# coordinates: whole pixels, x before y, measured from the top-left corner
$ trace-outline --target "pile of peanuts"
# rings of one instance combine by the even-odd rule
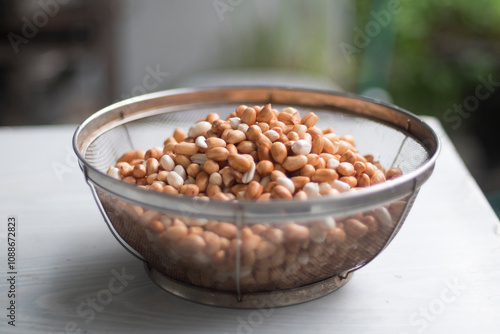
[[[164,142],[165,146],[127,152],[120,157],[116,165],[108,169],[108,175],[143,188],[167,193],[227,201],[247,200],[268,201],[274,199],[302,199],[332,195],[377,184],[402,175],[400,168],[384,169],[372,156],[359,154],[352,136],[337,136],[331,128],[322,130],[315,127],[319,117],[311,112],[301,117],[296,109],[288,107],[278,111],[268,104],[262,107],[241,105],[223,121],[215,112],[193,125],[186,133],[179,128]],[[342,217],[331,217],[307,222],[284,221],[280,223],[241,224],[238,230],[236,223],[169,215],[127,203],[98,190],[98,195],[118,233],[147,259],[151,265],[171,277],[197,286],[224,291],[236,291],[237,282],[241,292],[268,291],[293,288],[331,277],[358,266],[381,250],[390,237],[406,206],[406,200],[402,199],[376,208]]]
[[[387,171],[370,155],[359,155],[352,136],[337,136],[331,128],[321,130],[316,127],[318,117],[313,111],[301,117],[296,108],[288,107],[278,111],[268,104],[262,107],[241,105],[223,121],[217,113],[212,113],[192,126],[187,134],[179,128],[164,142],[164,146],[152,148],[146,151],[140,150],[126,152],[118,160],[116,166],[110,167],[107,173],[111,176],[144,188],[174,194],[205,197],[227,201],[234,200],[305,199],[325,195],[332,195],[352,189],[365,187],[386,181],[402,174],[400,168],[392,168]]]

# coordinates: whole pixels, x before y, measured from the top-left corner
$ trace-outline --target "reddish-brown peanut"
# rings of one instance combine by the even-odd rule
[[[224,161],[228,159],[229,155],[229,151],[224,147],[213,147],[215,148],[207,149],[206,154],[207,158],[216,161]]]
[[[271,154],[273,158],[274,161],[280,164],[282,164],[285,159],[286,159],[287,155],[287,150],[284,144],[280,142],[274,142],[271,146]]]
[[[272,162],[268,160],[262,160],[258,162],[256,168],[257,172],[262,176],[266,176],[272,174],[270,173],[274,170],[274,166]]]
[[[312,181],[317,182],[332,182],[338,179],[338,175],[334,170],[330,169],[322,168],[324,169],[317,169],[313,175],[312,176]]]
[[[305,166],[307,163],[307,157],[303,155],[300,155],[296,156],[288,156],[284,161],[282,164],[283,168],[288,171],[291,172],[298,170]]]

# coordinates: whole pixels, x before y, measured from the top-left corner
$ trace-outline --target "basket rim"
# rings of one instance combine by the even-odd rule
[[[245,222],[282,221],[285,217],[291,220],[306,215],[308,219],[347,214],[375,207],[417,192],[421,186],[431,175],[441,148],[440,140],[434,130],[419,117],[404,109],[389,103],[358,95],[341,91],[291,87],[258,85],[260,86],[240,86],[190,87],[165,90],[127,99],[113,104],[96,112],[78,126],[73,136],[73,147],[81,168],[87,181],[121,199],[144,207],[176,215],[221,220],[233,220],[244,215]],[[205,201],[191,197],[168,194],[139,188],[135,185],[114,179],[92,166],[84,157],[86,151],[91,142],[100,135],[111,129],[135,119],[165,112],[165,106],[172,108],[211,103],[240,103],[237,97],[243,94],[253,96],[252,100],[256,104],[266,100],[278,104],[288,104],[280,99],[287,97],[293,101],[287,105],[312,108],[333,109],[342,111],[352,115],[376,120],[412,136],[426,149],[429,155],[428,160],[414,170],[398,178],[357,191],[351,191],[333,196],[324,196],[302,200],[276,200],[261,202],[247,200],[226,202],[212,199]],[[354,108],[345,110],[337,105],[331,104],[331,99],[338,99],[340,104],[351,103]],[[373,113],[377,113],[398,118],[396,125],[387,119],[376,118]],[[315,97],[321,101],[316,105],[307,102],[307,97]],[[168,103],[160,106],[154,104],[159,102]]]

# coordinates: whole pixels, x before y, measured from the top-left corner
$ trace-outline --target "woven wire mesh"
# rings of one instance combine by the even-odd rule
[[[347,234],[331,240],[313,241],[297,246],[284,246],[276,242],[275,259],[295,254],[296,260],[290,265],[283,262],[277,266],[273,264],[268,268],[271,259],[255,261],[248,265],[245,253],[240,254],[240,258],[231,258],[233,262],[220,265],[208,265],[203,255],[182,254],[187,249],[180,244],[170,244],[164,233],[156,235],[149,230],[153,221],[171,222],[176,219],[182,220],[187,226],[200,224],[199,220],[154,211],[146,206],[133,205],[104,191],[98,190],[98,197],[103,206],[107,216],[118,233],[129,245],[140,253],[150,265],[169,277],[199,287],[240,293],[270,291],[277,289],[288,289],[313,283],[360,267],[368,262],[386,246],[401,226],[401,222],[405,219],[416,195],[416,188],[412,194],[406,194],[390,202],[382,200],[379,208],[364,208],[353,214],[334,217],[340,230],[350,219],[367,220],[374,219],[377,226],[373,233],[358,238]],[[85,150],[84,157],[89,165],[104,173],[124,152],[140,149],[146,150],[153,147],[163,147],[163,142],[179,127],[187,133],[190,126],[212,113],[218,113],[223,119],[237,108],[236,103],[216,106],[198,107],[166,112],[127,121],[98,135]],[[430,157],[422,141],[387,123],[339,110],[296,107],[302,116],[311,111],[317,114],[319,119],[316,127],[320,129],[332,128],[338,136],[349,135],[354,137],[356,146],[361,154],[370,154],[386,168],[400,167],[404,174],[411,173],[426,163]],[[322,221],[306,219],[302,224],[309,228]],[[275,224],[272,228],[285,230],[287,221],[285,216],[282,224]],[[250,226],[243,217],[243,225],[238,225],[239,230]],[[287,106],[274,104],[273,108],[280,109]],[[267,271],[268,276],[262,276],[262,270]],[[246,241],[240,240],[242,247]],[[268,240],[272,245],[275,241]]]

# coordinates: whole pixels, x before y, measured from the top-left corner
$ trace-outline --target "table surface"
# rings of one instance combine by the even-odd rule
[[[365,267],[356,272],[346,286],[326,296],[300,305],[264,310],[236,310],[206,306],[187,301],[161,290],[148,278],[142,263],[120,246],[107,228],[76,161],[71,145],[71,139],[76,126],[56,126],[0,128],[0,176],[0,212],[1,268],[0,275],[1,333],[225,333],[500,333],[500,226],[499,221],[438,122],[432,118],[425,118],[440,136],[443,146],[433,175],[423,187],[401,231],[385,251]],[[7,218],[13,214],[17,217],[16,327],[7,325],[8,290],[7,259]]]

